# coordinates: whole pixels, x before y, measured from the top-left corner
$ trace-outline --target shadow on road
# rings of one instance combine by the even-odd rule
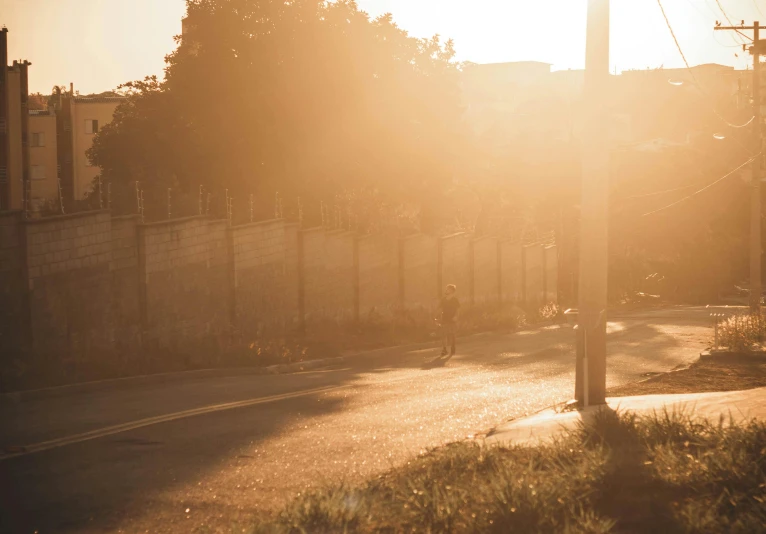
[[[325,386],[349,386],[344,396],[317,394],[289,400],[191,417],[0,462],[0,532],[114,532],[129,519],[140,515],[159,500],[167,500],[167,495],[201,483],[213,473],[227,469],[251,466],[259,460],[249,451],[261,449],[262,444],[295,428],[306,428],[321,417],[343,412],[350,398],[366,396],[373,386],[405,379],[417,384],[418,377],[437,376],[440,381],[451,380],[477,370],[519,370],[515,379],[551,380],[574,373],[573,331],[569,328],[549,327],[512,334],[479,336],[461,340],[457,357],[437,357],[439,348],[404,351],[397,349],[342,364],[347,368],[278,376],[231,377],[180,384],[144,386],[133,390],[106,392],[0,407],[0,433],[43,441],[45,428],[56,428],[56,437],[76,433],[69,430],[75,422],[82,427],[80,432],[173,411]],[[669,330],[675,328],[708,326],[702,321],[679,318],[645,319],[609,336],[610,352],[638,369],[647,365],[672,364],[672,353],[687,341]],[[276,504],[283,496],[271,488],[248,487],[252,495]],[[286,457],[283,462],[306,469],[305,458]],[[441,370],[436,374],[399,375],[408,370]],[[255,483],[243,475],[242,485]],[[313,445],[307,442],[304,457]],[[280,451],[264,451],[268,455],[276,455]]]
[[[421,369],[426,370],[430,370],[436,368],[444,367],[454,356],[450,354],[451,355],[439,356],[431,360],[427,361],[421,365]]]

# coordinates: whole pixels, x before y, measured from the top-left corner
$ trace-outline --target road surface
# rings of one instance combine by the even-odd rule
[[[572,398],[574,378],[573,331],[569,327],[550,326],[506,335],[476,335],[459,343],[457,355],[444,366],[423,365],[437,352],[434,348],[414,350],[391,349],[332,368],[290,375],[199,378],[180,376],[158,384],[138,384],[127,380],[102,391],[70,391],[54,397],[23,399],[7,396],[0,399],[0,532],[241,532],[297,494],[332,480],[357,481],[402,463],[423,450],[480,433],[503,421],[531,413]],[[615,316],[609,324],[608,386],[616,386],[693,361],[710,338],[709,311],[703,308],[676,308]]]

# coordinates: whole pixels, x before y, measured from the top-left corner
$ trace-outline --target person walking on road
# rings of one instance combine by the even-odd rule
[[[438,308],[441,313],[441,324],[443,347],[441,355],[445,357],[448,353],[447,346],[450,345],[450,350],[449,355],[454,356],[456,349],[456,332],[458,312],[460,307],[460,303],[456,296],[457,287],[453,284],[446,285],[444,297],[441,300]]]

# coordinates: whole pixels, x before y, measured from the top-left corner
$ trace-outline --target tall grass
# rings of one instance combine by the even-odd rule
[[[731,316],[717,322],[716,328],[717,332],[715,343],[717,347],[725,347],[733,351],[740,352],[744,352],[752,349],[754,345],[760,345],[766,335],[766,320],[762,314],[757,314],[737,315]]]
[[[330,486],[301,496],[281,511],[274,520],[255,525],[253,533],[324,533],[473,532],[484,533],[533,532],[537,533],[680,532],[728,533],[766,532],[766,425],[757,422],[699,421],[686,411],[665,412],[646,417],[602,411],[589,424],[583,425],[552,443],[536,447],[488,447],[473,442],[459,443],[436,449],[402,467],[356,487],[345,485]]]

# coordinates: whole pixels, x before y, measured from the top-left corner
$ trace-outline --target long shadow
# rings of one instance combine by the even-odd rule
[[[252,459],[241,458],[240,451],[258,447],[293,425],[304,425],[317,418],[342,411],[347,403],[317,394],[296,399],[196,416],[0,461],[0,532],[79,532],[87,528],[110,532],[118,530],[129,519],[139,517],[165,494],[202,480],[226,459],[234,458],[246,462]],[[354,385],[355,395],[363,396],[368,386],[359,380],[365,375],[390,373],[397,370],[423,368],[421,351],[394,362],[387,356],[362,361],[353,368],[326,375],[321,372],[273,377],[231,377],[211,380],[199,379],[110,391],[76,394],[59,399],[34,401],[25,413],[25,403],[2,405],[0,434],[25,437],[17,444],[25,445],[109,426],[99,417],[98,406],[117,397],[122,404],[111,425],[197,407],[316,387]],[[439,358],[431,368],[443,367],[451,359]],[[242,389],[241,382],[251,380],[257,387]],[[70,430],[64,416],[81,426]],[[144,397],[160,400],[147,405]],[[43,426],[49,431],[52,435],[39,432]],[[309,457],[311,444],[307,444],[305,454]],[[171,395],[159,395],[166,387]]]
[[[250,463],[250,458],[240,458],[242,450],[258,446],[293,425],[342,411],[346,405],[345,401],[317,394],[300,398],[188,418],[25,456],[0,461],[0,532],[77,532],[86,528],[114,531],[128,518],[136,517],[166,492],[187,486],[231,458]],[[432,349],[404,352],[395,350],[353,363],[352,368],[327,374],[287,375],[279,377],[252,377],[252,388],[243,387],[248,377],[191,381],[167,386],[143,387],[124,395],[121,417],[131,420],[186,408],[329,385],[352,385],[361,397],[369,386],[360,380],[366,375],[391,373],[400,370],[432,370],[442,368],[450,361],[455,371],[472,365],[514,367],[536,363],[561,364],[548,372],[548,376],[572,372],[564,358],[566,350],[550,347],[551,330],[535,330],[504,336],[479,337],[461,340],[459,357],[422,360]],[[57,427],[58,437],[68,434],[64,414],[81,414],[83,429],[102,426],[97,417],[99,404],[110,402],[118,393],[106,391],[73,399],[38,403],[27,413],[19,406],[3,406],[0,415],[0,435],[11,430],[34,441],[44,439],[37,426]],[[492,352],[507,341],[510,356],[496,358],[489,362],[484,354],[488,343]],[[646,326],[647,342],[667,343],[659,329]],[[148,405],[142,396],[156,395],[161,405]],[[157,393],[164,387],[178,394],[163,397]],[[670,320],[662,323],[683,326],[682,321]]]
[[[188,418],[16,458],[0,462],[0,532],[75,532],[95,528],[110,532],[116,531],[124,521],[139,516],[164,493],[185,485],[195,479],[202,479],[223,457],[246,463],[254,461],[236,453],[255,448],[290,425],[343,409],[344,402],[340,399],[322,399],[313,396],[271,405],[239,409]]]
[[[648,453],[647,446],[636,432],[629,419],[623,419],[617,411],[606,405],[582,414],[584,431],[588,436],[585,441],[587,446],[607,446],[610,450],[596,496],[594,506],[601,517],[620,518],[615,530],[622,532],[684,532],[673,511],[672,504],[688,495],[689,491],[660,480],[652,474],[650,465],[645,462]]]
[[[425,370],[429,370],[437,368],[443,367],[453,358],[452,354],[442,356],[440,355],[433,359],[425,362],[421,365],[421,369]]]

